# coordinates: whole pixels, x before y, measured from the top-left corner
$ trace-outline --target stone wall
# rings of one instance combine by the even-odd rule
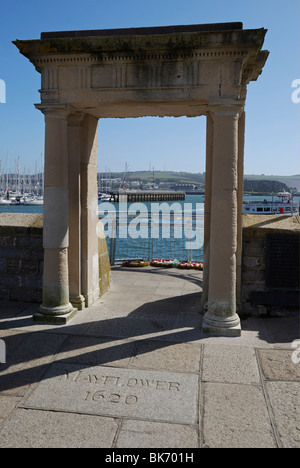
[[[9,213],[5,214],[0,214],[0,300],[7,300],[27,302],[41,302],[42,297],[43,257],[43,241],[42,216],[35,214],[16,214]]]
[[[26,302],[42,303],[43,263],[44,254],[43,243],[43,216],[39,214],[20,214],[4,213],[0,215],[0,300],[8,300]],[[99,259],[100,281],[100,294],[102,295],[109,289],[111,280],[111,273],[109,257],[107,250],[105,238],[99,238]]]
[[[43,247],[43,216],[35,214],[0,214],[0,300],[6,300],[41,303],[42,297],[43,259],[44,252]],[[300,244],[300,226],[298,217],[251,215],[246,215],[243,221],[243,253],[242,276],[242,315],[264,315],[269,313],[280,315],[292,312],[299,313],[299,307],[289,304],[289,299],[285,302],[285,297],[294,299],[295,294],[283,288],[279,291],[270,289],[267,283],[266,255],[267,251],[267,239],[270,234],[280,234],[287,237],[285,242],[289,242],[290,236],[296,236]],[[102,229],[98,232],[100,283],[100,294],[102,295],[109,289],[111,281],[111,271],[105,238]],[[272,298],[276,297],[276,292],[279,292],[280,303],[275,303],[271,305],[264,303],[267,296],[273,294]],[[262,294],[262,303],[259,303],[259,294]],[[296,295],[300,296],[299,291],[295,291]]]
[[[270,274],[270,268],[286,268],[288,277],[289,268],[293,273],[293,275],[297,274],[296,269],[299,277],[299,260],[298,256],[300,240],[300,230],[299,217],[294,217],[265,215],[245,215],[243,218],[243,252],[242,275],[242,314],[246,316],[249,315],[285,315],[293,313],[299,314],[299,305],[297,305],[297,296],[299,302],[299,287],[290,287],[284,283],[285,276],[283,276],[283,282],[280,286],[280,277],[281,271],[273,271],[273,276],[279,277],[279,284],[272,284],[269,278]],[[284,248],[279,258],[279,263],[273,267],[268,259],[270,252],[268,251],[270,242],[274,238],[278,238],[279,235],[282,240],[282,246],[287,245],[293,249],[296,245],[295,254],[291,263],[289,259],[289,265],[284,257]]]

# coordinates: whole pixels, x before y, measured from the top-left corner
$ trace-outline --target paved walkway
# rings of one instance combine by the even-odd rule
[[[300,364],[292,364],[292,342],[299,338],[299,317],[266,319],[250,318],[242,322],[243,333],[241,338],[210,337],[201,334],[201,317],[198,313],[202,280],[202,272],[183,272],[179,270],[143,269],[122,269],[116,266],[113,270],[113,284],[111,290],[93,306],[77,315],[67,326],[40,325],[32,322],[31,317],[38,307],[33,304],[0,302],[0,338],[5,342],[7,353],[7,364],[0,364],[0,447],[43,447],[163,448],[232,447],[300,447]]]

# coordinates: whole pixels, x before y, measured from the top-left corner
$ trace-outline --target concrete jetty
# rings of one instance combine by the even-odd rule
[[[113,192],[110,194],[114,202],[118,202],[126,198],[128,202],[147,202],[170,201],[184,201],[186,196],[185,192],[157,190],[143,191],[121,190],[117,192]]]

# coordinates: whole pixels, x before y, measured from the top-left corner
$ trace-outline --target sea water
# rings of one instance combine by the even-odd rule
[[[126,223],[125,230],[127,234],[120,237],[120,223],[115,235],[106,227],[105,231],[107,240],[108,249],[110,256],[117,260],[138,258],[145,259],[177,259],[181,261],[203,261],[204,221],[204,195],[187,195],[185,201],[153,202],[143,202],[145,212],[150,216],[139,219],[140,213],[138,209],[138,204],[128,203],[124,214],[124,205],[122,205],[124,219]],[[0,213],[43,213],[43,206],[3,205],[0,209]],[[180,207],[173,217],[163,215],[158,221],[151,220],[151,214],[164,204]],[[265,200],[272,201],[272,196],[245,196],[245,201],[261,201]],[[111,210],[118,213],[120,206],[116,203],[111,203]],[[294,197],[295,203],[299,203],[300,197]],[[99,206],[99,214],[103,205],[100,201]],[[190,229],[184,226],[190,222]]]

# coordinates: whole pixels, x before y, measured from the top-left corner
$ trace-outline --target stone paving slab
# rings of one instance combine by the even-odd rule
[[[288,448],[300,448],[300,382],[283,382],[273,381],[266,383],[266,389],[269,402],[273,413],[274,421],[281,447]]]
[[[263,374],[265,379],[270,380],[296,381],[300,382],[300,364],[293,364],[292,356],[293,350],[287,350],[279,349],[267,350],[258,350],[258,354]]]
[[[130,368],[158,369],[179,372],[199,373],[201,358],[201,347],[183,343],[178,343],[178,344],[154,341],[150,341],[146,342],[138,343],[135,354],[130,363]]]
[[[118,428],[118,422],[111,418],[98,417],[79,414],[60,413],[43,411],[21,409],[17,409],[7,421],[0,433],[0,447],[4,448],[102,448],[111,447]]]
[[[0,425],[3,420],[4,420],[10,415],[21,400],[21,398],[20,397],[6,396],[0,396]]]
[[[143,371],[132,369],[111,368],[101,366],[89,367],[59,363],[55,363],[43,380],[24,403],[22,407],[48,410],[116,417],[127,417],[188,424],[193,424],[197,423],[198,375],[151,371]]]
[[[0,382],[0,391],[2,395],[7,394],[18,396],[24,396],[32,384],[36,383],[40,379],[47,368],[48,363],[52,361],[56,353],[57,353],[67,337],[66,335],[54,334],[48,336],[43,333],[37,333],[33,334],[29,333],[9,332],[5,334],[6,336],[5,341],[7,348],[7,364],[1,365]]]
[[[256,384],[260,383],[260,377],[255,352],[252,348],[246,347],[206,344],[204,348],[203,367],[202,380],[206,381],[215,382],[252,384]]]
[[[127,367],[134,353],[135,343],[124,340],[120,340],[116,341],[91,337],[77,336],[70,336],[68,339],[63,345],[59,354],[56,358],[56,360],[64,362],[89,366],[104,365],[118,367]]]
[[[211,383],[203,383],[203,400],[202,404],[203,414],[203,446],[207,448],[276,448],[276,441],[274,437],[262,389],[257,386],[234,384]]]
[[[116,448],[149,448],[147,447],[165,449],[188,448],[198,448],[198,433],[197,428],[193,426],[144,421],[130,420],[125,420],[122,425],[118,437]]]

